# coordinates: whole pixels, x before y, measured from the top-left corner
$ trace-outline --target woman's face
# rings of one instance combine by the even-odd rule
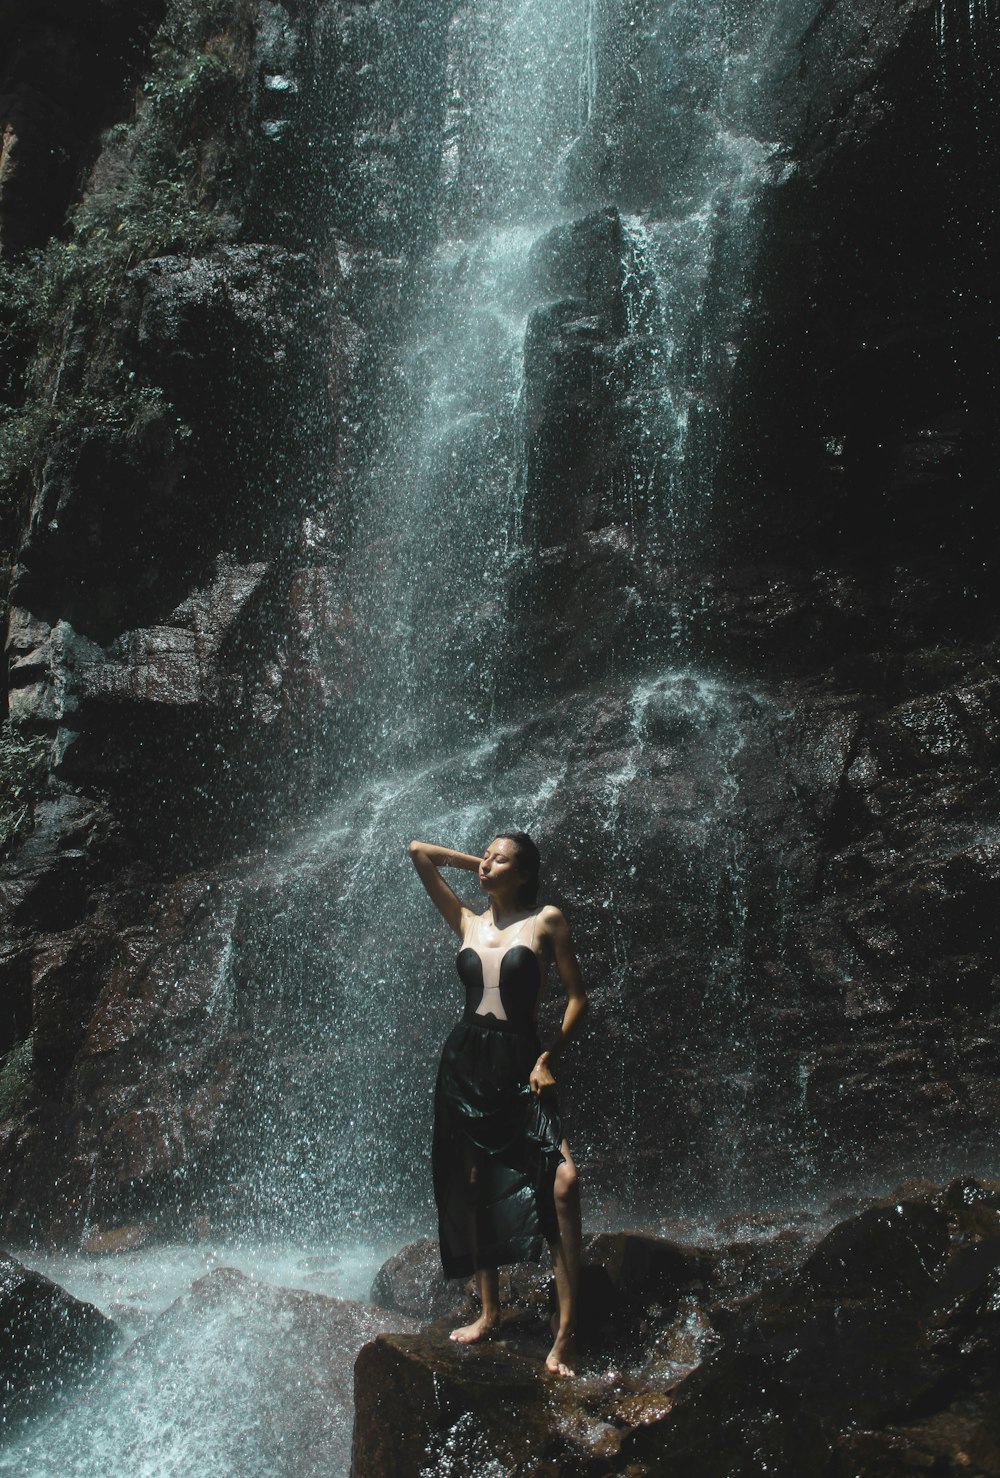
[[[483,855],[478,874],[481,888],[491,894],[517,890],[523,880],[516,843],[506,838],[496,838],[490,844]]]

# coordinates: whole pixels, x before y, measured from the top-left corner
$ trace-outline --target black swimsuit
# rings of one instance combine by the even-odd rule
[[[541,986],[540,970],[537,956],[533,949],[517,943],[502,954],[499,972],[499,996],[505,1020],[490,1012],[485,1014],[482,1009],[487,990],[485,985],[482,958],[475,949],[466,946],[458,953],[456,965],[466,991],[465,1021],[480,1025],[488,1024],[493,1028],[531,1033],[535,1031],[534,1018]]]
[[[538,1261],[557,1233],[553,1194],[555,1172],[561,1160],[562,1131],[553,1093],[539,1097],[530,1091],[529,1075],[541,1051],[533,1019],[542,982],[538,958],[533,948],[517,943],[501,953],[496,984],[486,985],[481,953],[466,945],[457,956],[457,967],[466,991],[465,1013],[445,1042],[437,1081],[432,1159],[443,1268],[447,1277],[468,1276],[472,1271],[525,1260]]]

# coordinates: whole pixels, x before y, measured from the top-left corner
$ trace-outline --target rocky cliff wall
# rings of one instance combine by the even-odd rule
[[[826,732],[818,750],[830,765],[820,794],[813,901],[796,927],[807,979],[830,986],[830,1035],[818,1055],[810,1095],[839,1098],[838,1122],[860,1144],[873,1118],[889,1125],[890,1156],[907,1157],[907,1143],[947,1157],[956,1143],[993,1155],[995,939],[992,917],[998,882],[995,832],[997,679],[995,545],[996,425],[989,407],[997,372],[993,270],[998,242],[989,175],[998,144],[993,108],[998,60],[995,30],[949,5],[911,12],[884,52],[886,11],[853,11],[868,37],[861,60],[842,53],[844,9],[821,11],[803,39],[800,71],[809,101],[793,151],[795,170],[772,190],[747,339],[736,372],[723,473],[728,492],[717,536],[739,570],[752,549],[755,594],[731,593],[725,637],[753,663],[801,674],[792,688],[803,734],[819,719]]]
[[[183,950],[211,882],[192,865],[220,865],[283,825],[283,799],[314,782],[315,734],[333,723],[343,683],[340,658],[347,625],[334,585],[353,446],[370,432],[359,396],[371,367],[366,322],[392,318],[405,274],[395,237],[419,179],[417,130],[400,146],[386,109],[402,106],[406,65],[371,86],[372,58],[415,21],[406,7],[377,20],[368,9],[235,4],[170,4],[158,28],[101,6],[103,58],[123,56],[117,124],[95,110],[66,124],[78,201],[62,230],[68,189],[31,215],[23,201],[31,166],[28,155],[2,179],[5,206],[24,228],[10,240],[4,274],[9,361],[4,412],[5,527],[9,552],[8,705],[4,760],[11,788],[5,807],[4,953],[6,1154],[27,1171],[14,1203],[49,1200],[39,1162],[77,1142],[90,1093],[109,1087],[101,1067],[76,1086],[96,1002],[122,968],[128,998],[171,938]],[[208,1107],[226,1059],[216,1040],[181,1094],[152,1109],[148,1073],[176,1055],[165,1039],[137,1053],[132,1029],[123,1030],[129,1064],[101,1125],[133,1143],[114,1176],[125,1186],[178,1171],[190,1092]],[[185,898],[170,924],[154,918],[177,886]],[[11,51],[11,97],[32,82]],[[50,30],[68,55],[74,39],[53,17]],[[32,27],[12,11],[8,23],[22,39]],[[56,1204],[79,1206],[79,1160],[73,1193]],[[351,217],[351,243],[334,234]]]
[[[716,516],[693,545],[660,563],[635,557],[614,494],[635,451],[612,385],[630,330],[622,279],[623,209],[669,211],[679,165],[663,176],[672,124],[642,59],[656,28],[656,6],[636,6],[635,55],[616,54],[607,110],[573,160],[580,217],[538,249],[553,301],[533,319],[525,351],[529,452],[526,521],[538,553],[519,595],[526,649],[538,655],[540,713],[529,736],[539,779],[564,777],[546,827],[592,974],[597,1037],[613,1049],[566,1073],[569,1104],[593,1124],[589,1169],[608,1194],[620,1176],[606,1103],[629,1100],[636,1181],[654,1198],[714,1155],[752,1118],[750,1167],[718,1163],[712,1195],[731,1174],[749,1195],[805,1195],[818,1184],[990,1157],[997,1109],[995,752],[1000,740],[993,537],[995,329],[990,171],[996,157],[994,41],[949,7],[842,4],[798,25],[790,9],[758,127],[781,145],[765,204],[763,245],[746,282],[747,328],[704,337],[720,347],[701,373],[696,432],[723,442]],[[339,580],[359,469],[379,439],[395,326],[405,321],[415,265],[434,230],[450,13],[408,6],[216,2],[168,4],[164,17],[102,8],[101,53],[121,100],[66,119],[65,181],[29,207],[30,158],[0,181],[6,258],[5,527],[11,554],[3,943],[5,1212],[18,1229],[148,1217],[183,1225],[247,1167],[244,1128],[274,1052],[286,1092],[314,1044],[288,1045],[277,1028],[291,975],[323,986],[323,913],[346,864],[328,853],[299,873],[316,937],[283,922],[284,892],[267,854],[329,784],[364,642]],[[595,855],[593,802],[614,774],[623,856],[634,872],[613,930],[599,913],[608,854]],[[669,660],[678,591],[703,611],[684,657],[716,673],[707,686],[641,682],[657,653]],[[713,894],[722,853],[697,860],[707,810],[715,839],[739,836],[738,888]],[[8,96],[32,89],[35,63],[10,52]],[[703,318],[730,312],[707,283]],[[705,1010],[720,970],[735,985]],[[55,10],[48,35],[69,44]]]

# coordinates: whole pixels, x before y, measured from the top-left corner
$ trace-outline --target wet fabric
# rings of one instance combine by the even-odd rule
[[[436,1085],[432,1164],[443,1270],[448,1277],[469,1276],[474,1270],[523,1261],[538,1261],[558,1233],[554,1202],[554,1179],[561,1157],[562,1130],[554,1094],[533,1095],[528,1080],[541,1048],[532,1020],[541,982],[536,954],[526,946],[509,948],[499,964],[499,984],[505,1019],[477,1011],[485,999],[480,958],[473,948],[462,949],[457,965],[466,990],[466,1013],[445,1042]]]

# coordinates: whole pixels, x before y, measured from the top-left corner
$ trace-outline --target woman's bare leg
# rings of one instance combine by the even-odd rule
[[[558,1319],[553,1346],[546,1359],[546,1367],[554,1373],[570,1377],[575,1373],[571,1363],[573,1359],[581,1250],[581,1222],[579,1190],[577,1172],[565,1140],[561,1147],[565,1159],[556,1172],[554,1192],[559,1238],[552,1245],[558,1306]]]
[[[488,1337],[499,1327],[499,1279],[498,1268],[478,1269],[476,1276],[477,1287],[481,1305],[480,1317],[470,1324],[453,1330],[450,1336],[451,1340],[464,1344],[473,1343]]]
[[[497,1268],[486,1268],[477,1270],[476,1281],[481,1307],[480,1317],[468,1325],[452,1330],[450,1339],[462,1344],[473,1343],[489,1337],[499,1326],[499,1274]],[[477,1172],[471,1151],[467,1150],[467,1171],[469,1194],[469,1245],[475,1258],[476,1238],[475,1198],[476,1194]]]

